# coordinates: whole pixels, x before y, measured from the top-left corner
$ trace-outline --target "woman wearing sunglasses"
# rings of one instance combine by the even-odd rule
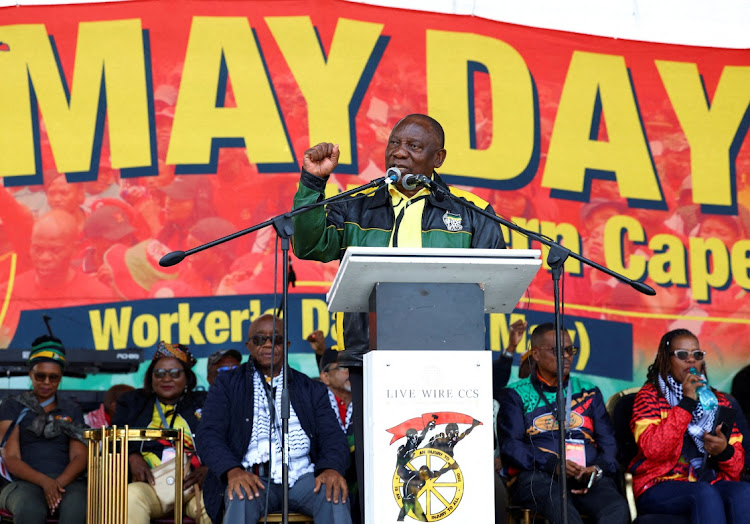
[[[194,491],[193,485],[201,488],[207,469],[201,462],[196,452],[193,438],[198,426],[206,393],[194,391],[197,380],[192,368],[196,362],[186,345],[160,342],[144,377],[144,387],[124,394],[118,399],[117,407],[112,420],[112,425],[140,428],[184,429],[184,451],[190,458],[189,473],[183,483],[183,489]],[[154,488],[153,468],[174,459],[174,448],[166,441],[147,441],[130,446],[128,462],[132,480],[128,487],[128,523],[148,524],[152,518],[158,518],[172,512],[163,508]],[[200,496],[185,497],[184,513],[204,524],[210,523]]]
[[[15,523],[44,524],[48,517],[54,517],[65,523],[84,523],[86,519],[86,482],[81,476],[87,467],[87,451],[83,439],[83,416],[78,406],[56,396],[66,362],[66,354],[60,340],[44,334],[33,342],[28,362],[32,390],[4,400],[0,408],[0,435],[5,443],[3,450],[3,461],[14,479],[0,491],[0,507],[13,513]]]
[[[661,339],[654,363],[649,367],[646,383],[636,395],[631,422],[631,428],[638,446],[638,453],[628,468],[633,475],[634,491],[639,512],[672,515],[684,515],[694,523],[735,523],[746,522],[750,513],[750,484],[738,481],[744,462],[744,453],[741,435],[731,416],[730,402],[724,394],[714,390],[719,405],[711,409],[704,408],[698,400],[699,388],[705,387],[706,363],[707,354],[701,350],[697,337],[688,330],[679,329],[666,333]]]

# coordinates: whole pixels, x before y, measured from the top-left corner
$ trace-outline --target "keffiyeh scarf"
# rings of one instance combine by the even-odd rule
[[[333,409],[337,420],[341,428],[345,433],[351,424],[351,419],[353,411],[353,404],[351,401],[347,407],[345,419],[346,420],[342,421],[340,415],[340,411],[337,399],[333,392],[328,388],[328,394],[332,409]]]
[[[265,377],[261,378],[261,374],[256,370],[253,374],[254,403],[253,424],[249,446],[243,461],[243,466],[248,468],[256,464],[262,464],[270,461],[273,482],[278,484],[282,482],[281,423],[278,415],[281,411],[281,401],[283,372],[272,380],[271,385],[274,392],[274,414],[272,427]],[[289,485],[292,486],[302,475],[314,471],[314,465],[309,458],[310,448],[310,440],[302,428],[293,407],[290,406],[289,430],[287,434],[289,454]]]
[[[703,442],[703,437],[706,432],[712,432],[717,409],[705,411],[699,401],[696,408],[692,413],[692,418],[687,429],[688,433],[696,445],[701,454],[705,453]],[[676,406],[683,399],[683,391],[682,384],[676,382],[672,375],[667,375],[667,382],[664,381],[661,376],[658,376],[660,390],[671,406]],[[708,387],[707,385],[702,387]]]

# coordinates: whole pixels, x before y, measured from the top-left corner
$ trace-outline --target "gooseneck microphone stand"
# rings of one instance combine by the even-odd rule
[[[480,208],[471,202],[458,198],[426,176],[422,175],[405,175],[404,186],[411,181],[410,187],[419,185],[427,187],[439,198],[446,198],[475,211],[495,222],[505,226],[545,245],[550,248],[547,259],[553,282],[555,334],[555,351],[557,362],[557,414],[560,466],[559,476],[560,498],[560,521],[565,524],[568,522],[567,505],[568,500],[567,487],[565,445],[567,417],[563,391],[564,376],[562,354],[562,322],[560,288],[559,284],[564,264],[568,257],[572,257],[629,285],[643,294],[653,296],[657,292],[647,284],[630,279],[577,253],[573,252],[554,241],[532,231],[521,227],[506,219]]]
[[[395,182],[400,179],[400,170],[391,167],[386,175],[363,185],[309,205],[304,206],[280,215],[258,224],[185,251],[173,251],[163,256],[159,262],[160,266],[165,267],[176,265],[186,257],[272,225],[281,241],[282,253],[282,283],[283,287],[281,308],[284,313],[282,321],[283,325],[283,346],[281,411],[282,431],[282,523],[289,524],[289,465],[288,434],[290,411],[290,401],[287,383],[289,373],[288,360],[288,301],[289,266],[289,240],[294,231],[292,218],[311,209],[336,201],[356,193]]]

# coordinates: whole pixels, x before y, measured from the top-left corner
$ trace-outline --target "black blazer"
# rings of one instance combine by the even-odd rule
[[[156,399],[156,394],[148,393],[142,388],[122,394],[118,399],[116,409],[110,425],[121,427],[125,425],[136,428],[146,428],[151,423]],[[177,403],[177,413],[183,417],[189,426],[192,436],[193,442],[195,442],[195,435],[201,419],[202,409],[207,393],[203,391],[194,391],[184,395]],[[142,441],[136,445],[131,445],[128,453],[152,452],[160,456],[165,446],[157,441]]]

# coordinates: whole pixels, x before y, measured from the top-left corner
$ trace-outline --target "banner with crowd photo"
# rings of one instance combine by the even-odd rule
[[[214,1],[154,0],[99,4],[0,9],[0,233],[0,348],[23,348],[45,330],[43,315],[65,336],[65,345],[103,352],[138,346],[149,352],[159,339],[188,343],[199,358],[228,345],[241,345],[249,322],[263,311],[277,309],[281,285],[281,257],[276,232],[269,227],[194,255],[168,269],[157,263],[166,252],[190,248],[262,222],[291,208],[304,150],[322,141],[340,144],[341,162],[327,184],[328,195],[358,186],[384,174],[384,146],[393,125],[408,113],[428,113],[444,125],[448,155],[440,175],[490,202],[498,213],[632,279],[645,282],[658,292],[651,298],[574,259],[567,260],[563,282],[566,324],[590,343],[578,358],[577,371],[634,385],[642,383],[663,332],[680,326],[693,330],[707,352],[712,383],[724,388],[750,355],[750,147],[745,139],[750,119],[750,54],[746,51],[634,42],[524,27],[464,16],[424,13],[335,1]],[[338,265],[292,259],[294,282],[289,313],[293,352],[310,352],[304,336],[321,328],[332,344],[336,333],[323,299]],[[530,326],[552,319],[552,284],[547,268],[539,273],[513,315],[487,316],[488,347],[502,350],[513,318],[528,318]],[[505,232],[512,248],[540,247],[520,234]],[[316,308],[305,313],[304,302],[313,300]]]

